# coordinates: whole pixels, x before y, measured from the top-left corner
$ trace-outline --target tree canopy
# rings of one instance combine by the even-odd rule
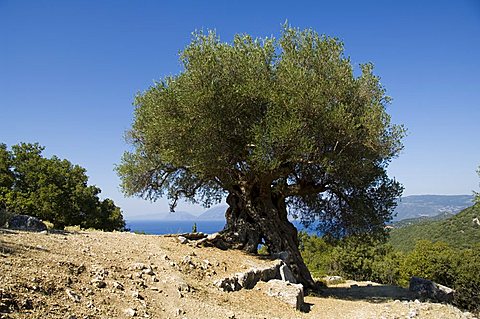
[[[101,200],[98,196],[101,191],[97,186],[87,186],[88,179],[85,169],[66,160],[62,160],[55,156],[48,158],[43,157],[42,153],[45,148],[37,144],[22,143],[12,146],[10,152],[5,144],[0,144],[0,205],[10,212],[34,216],[52,222],[56,228],[71,225],[79,225],[84,228],[94,228],[106,230],[124,230],[125,224],[121,211],[110,199]]]
[[[135,119],[127,138],[134,148],[133,152],[126,152],[117,168],[125,194],[155,200],[163,196],[169,197],[173,210],[179,197],[209,205],[228,195],[227,228],[252,228],[259,234],[248,243],[251,249],[259,239],[274,250],[285,249],[276,243],[286,235],[272,236],[275,227],[281,227],[276,232],[291,232],[286,215],[287,207],[307,224],[317,219],[322,232],[338,236],[367,232],[382,232],[385,221],[389,219],[402,189],[401,185],[387,176],[386,167],[402,148],[403,127],[392,124],[386,110],[389,99],[370,63],[360,65],[358,73],[344,53],[343,44],[337,39],[321,35],[312,30],[300,30],[285,26],[280,38],[253,39],[250,35],[236,35],[231,43],[221,42],[215,31],[194,33],[191,43],[179,54],[184,69],[177,75],[166,77],[135,97]],[[289,246],[297,242],[296,232],[291,243],[284,245]]]

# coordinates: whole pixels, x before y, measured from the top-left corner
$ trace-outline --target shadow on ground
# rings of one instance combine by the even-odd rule
[[[415,295],[407,289],[401,287],[384,285],[380,286],[374,285],[361,286],[353,285],[350,287],[336,287],[320,288],[318,295],[322,297],[330,297],[349,300],[362,300],[378,302],[394,300],[415,300]]]

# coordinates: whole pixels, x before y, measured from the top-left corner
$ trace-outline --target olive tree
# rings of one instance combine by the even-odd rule
[[[318,222],[321,231],[338,237],[367,232],[382,233],[385,221],[389,220],[402,189],[401,185],[387,176],[386,167],[402,148],[403,127],[392,124],[386,109],[389,100],[371,64],[360,65],[357,75],[339,40],[318,34],[312,30],[301,30],[285,26],[280,38],[253,39],[250,35],[236,35],[231,43],[221,42],[215,32],[194,32],[191,43],[179,54],[183,69],[179,74],[164,78],[135,97],[134,122],[126,137],[133,147],[132,152],[126,152],[117,168],[125,194],[155,200],[164,196],[170,199],[172,210],[180,198],[208,206],[227,197],[226,225],[221,234],[227,246],[256,253],[258,244],[263,243],[271,253],[285,251],[289,253],[288,263],[298,281],[309,287],[315,284],[299,253],[297,231],[288,218],[288,211],[301,218],[304,223]]]

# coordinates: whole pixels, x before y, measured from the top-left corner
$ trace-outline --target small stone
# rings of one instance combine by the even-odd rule
[[[79,295],[73,291],[69,289],[66,289],[66,293],[70,299],[77,303],[80,302],[81,298],[80,295]]]
[[[131,270],[141,270],[149,268],[146,264],[142,263],[138,263],[140,262],[132,264],[129,268]]]
[[[124,286],[119,282],[118,281],[114,281],[113,284],[112,284],[115,289],[122,290],[122,291],[124,290]]]
[[[155,286],[151,286],[153,287],[150,287],[150,289],[156,291],[160,293],[161,293],[164,291],[160,288]]]
[[[145,298],[141,295],[140,295],[138,291],[132,291],[131,297],[132,296],[134,298],[142,300]]]
[[[105,282],[105,281],[97,279],[98,278],[93,278],[95,279],[92,279],[91,283],[97,288],[105,288],[107,286]]]
[[[136,310],[137,309],[132,308],[128,308],[126,309],[125,310],[125,314],[128,316],[133,317],[137,315]]]
[[[188,239],[186,237],[182,236],[178,236],[178,240],[181,244],[185,244],[188,243]]]
[[[152,268],[149,267],[145,269],[141,272],[144,274],[150,275],[153,276],[155,274],[152,269]]]
[[[191,256],[188,255],[184,257],[182,261],[183,264],[188,264],[192,263],[192,261]]]
[[[408,318],[413,318],[417,316],[417,310],[415,309],[413,309],[409,311]]]
[[[181,282],[177,284],[177,287],[178,291],[183,292],[189,292],[191,291],[191,287],[186,283],[185,282]]]
[[[186,313],[185,311],[179,308],[178,307],[175,311],[175,315],[178,316],[180,316]]]

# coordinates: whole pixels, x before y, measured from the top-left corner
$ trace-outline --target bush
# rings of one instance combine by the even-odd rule
[[[454,286],[455,291],[454,302],[458,306],[473,312],[480,312],[480,244],[471,249],[466,250],[460,254],[460,259],[461,261],[457,271],[457,277]]]
[[[340,244],[333,249],[331,260],[331,267],[336,274],[356,280],[365,280],[374,281],[385,284],[397,284],[401,278],[399,266],[402,255],[394,252],[391,246],[368,236],[352,237],[343,239]]]
[[[300,251],[304,261],[308,268],[314,278],[320,278],[333,273],[331,256],[333,248],[333,245],[328,243],[322,238],[314,235],[310,236],[305,232],[299,232],[300,247]]]
[[[7,222],[8,222],[13,214],[2,208],[0,208],[0,227],[5,227]]]
[[[457,252],[447,244],[442,242],[431,242],[423,240],[417,242],[414,249],[404,260],[401,271],[405,280],[409,280],[413,276],[424,278],[449,287],[453,287],[457,276],[457,271],[459,260],[457,257]]]

